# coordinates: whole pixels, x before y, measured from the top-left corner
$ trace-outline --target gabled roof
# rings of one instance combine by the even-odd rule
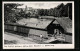
[[[47,29],[46,28],[52,21],[53,20],[42,19],[32,18],[24,19],[24,18],[16,22],[19,23],[17,24],[28,26],[26,27],[31,27],[43,29]]]
[[[58,20],[54,20],[53,24],[60,24],[56,21]]]
[[[63,17],[59,18],[55,18],[59,24],[63,27],[66,32],[71,33],[72,33],[72,20],[71,20],[67,17]]]

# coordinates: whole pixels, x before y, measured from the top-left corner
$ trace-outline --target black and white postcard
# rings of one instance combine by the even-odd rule
[[[42,1],[38,2],[39,1],[24,1],[26,2],[20,1],[20,2],[18,1],[14,2],[16,1],[11,2],[7,1],[3,1],[5,2],[2,2],[2,10],[3,16],[2,14],[3,28],[3,49],[74,49],[75,42],[74,37],[75,39],[74,34],[75,36],[74,31],[74,1],[55,1],[57,2],[53,1],[44,1],[46,2]]]

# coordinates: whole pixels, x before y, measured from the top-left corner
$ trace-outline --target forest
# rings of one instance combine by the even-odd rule
[[[67,3],[65,6],[62,2],[61,4],[55,7],[56,8],[44,9],[38,9],[38,15],[35,15],[35,17],[42,16],[47,16],[60,17],[69,17],[72,21],[72,3]],[[19,11],[18,13],[16,10],[18,6],[22,6],[24,4],[15,4],[12,3],[8,4],[4,4],[4,20],[5,24],[7,22],[15,22],[20,19],[27,17],[27,15],[28,15],[29,18],[30,14],[26,14],[24,13],[26,12],[21,9],[20,13]]]
[[[41,16],[48,16],[61,17],[70,17],[68,18],[72,19],[72,3],[69,3],[65,5],[62,3],[61,4],[54,8],[46,9],[39,9],[38,14]]]

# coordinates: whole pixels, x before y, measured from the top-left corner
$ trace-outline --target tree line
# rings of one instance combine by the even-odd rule
[[[61,4],[54,8],[46,9],[38,9],[38,14],[34,16],[36,17],[41,16],[47,16],[60,17],[70,17],[68,18],[72,19],[72,3],[67,3],[65,6],[62,2]],[[16,11],[18,6],[20,6],[24,4],[19,4],[11,3],[13,4],[9,3],[11,4],[4,4],[4,22],[15,22],[20,19],[28,17],[30,17],[30,13],[26,14],[24,13],[26,12],[21,9],[21,11],[19,12]]]
[[[61,17],[70,17],[68,18],[72,19],[72,3],[67,3],[65,6],[62,2],[61,4],[54,8],[46,9],[40,9],[38,10],[38,14],[41,16],[48,16]]]

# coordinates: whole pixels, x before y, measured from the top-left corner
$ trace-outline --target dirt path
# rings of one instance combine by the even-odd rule
[[[23,36],[16,35],[11,33],[5,32],[4,35],[4,39],[9,41],[13,41],[13,40],[17,41],[17,44],[37,44],[37,43],[30,41],[29,42],[30,38],[26,37],[26,41]]]

